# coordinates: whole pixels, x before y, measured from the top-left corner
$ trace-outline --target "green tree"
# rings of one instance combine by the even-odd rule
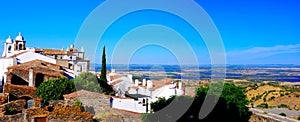
[[[98,79],[98,82],[101,88],[102,93],[109,95],[114,95],[115,93],[112,87],[107,83],[106,72],[107,72],[106,69],[106,57],[105,50],[105,46],[103,47],[102,60],[102,65],[100,79]]]
[[[107,72],[106,67],[106,59],[105,46],[103,47],[102,60],[101,74],[100,79],[102,81],[106,81],[107,83],[106,72]]]
[[[42,83],[36,90],[36,95],[42,98],[44,103],[47,104],[52,100],[62,100],[64,94],[68,94],[76,91],[75,87],[74,82],[73,80],[70,80],[66,78],[60,78],[56,79],[51,79]]]
[[[95,92],[101,92],[101,89],[98,84],[98,80],[96,75],[92,73],[88,72],[83,72],[85,73],[82,73],[74,79],[74,81],[76,88],[78,91],[81,90],[85,90]]]
[[[257,108],[269,108],[268,104],[267,103],[263,103],[259,105],[258,104]]]
[[[158,98],[158,100],[154,102],[150,103],[151,108],[154,112],[158,111],[162,109],[172,102],[173,100],[176,96],[172,96],[168,99],[164,98],[166,97],[160,98]]]
[[[232,121],[237,122],[235,121],[241,122],[249,120],[250,114],[247,106],[249,102],[246,97],[244,89],[231,83],[225,83],[221,94],[215,91],[221,90],[223,84],[220,82],[216,83],[212,83],[209,87],[207,86],[199,87],[196,91],[195,99],[194,100],[189,108],[185,113],[178,121],[209,121],[207,122],[214,121]],[[172,97],[169,99],[173,99],[174,103],[168,104],[171,105],[165,108],[169,111],[165,115],[161,114],[149,114],[146,118],[152,121],[162,121],[158,118],[164,119],[170,117],[172,117],[169,113],[176,110],[176,108],[180,108],[187,103],[189,103],[185,101],[192,100],[186,96],[173,98]],[[216,100],[219,95],[220,97],[218,100],[216,105],[210,114],[206,118],[202,119],[198,119],[200,109],[206,97],[211,97]],[[156,105],[162,108],[151,107],[159,110],[166,106],[170,101],[162,99],[151,105]],[[212,89],[213,92],[208,93],[208,89]],[[179,98],[181,100],[175,100]],[[156,103],[160,101],[162,103]]]

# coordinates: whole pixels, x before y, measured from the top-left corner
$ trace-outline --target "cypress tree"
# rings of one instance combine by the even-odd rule
[[[106,81],[107,83],[106,72],[106,57],[105,50],[105,46],[103,47],[102,60],[102,64],[101,73],[100,80],[102,81]]]
[[[106,72],[106,57],[105,50],[105,46],[103,47],[102,60],[102,65],[100,79],[98,79],[99,84],[103,93],[109,95],[114,95],[115,93],[112,87],[107,83]]]

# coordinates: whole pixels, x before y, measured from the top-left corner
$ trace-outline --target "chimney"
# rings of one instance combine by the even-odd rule
[[[153,87],[153,84],[151,80],[147,80],[147,87],[148,89]]]
[[[130,74],[128,74],[127,76],[130,80],[132,83],[133,81],[132,77],[134,77]]]
[[[146,79],[143,79],[142,84],[142,86],[146,86]]]
[[[180,82],[182,81],[178,82],[178,89],[182,89],[182,82]]]
[[[115,69],[111,69],[111,73],[115,73]]]
[[[33,81],[33,69],[29,69],[29,78],[28,83],[29,81],[29,86],[34,86]]]
[[[138,79],[135,79],[135,86],[138,86],[139,84],[139,83]]]

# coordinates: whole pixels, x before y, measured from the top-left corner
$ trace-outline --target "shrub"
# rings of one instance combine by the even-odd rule
[[[101,89],[98,82],[97,76],[94,74],[89,72],[86,72],[82,73],[74,79],[74,83],[77,90],[77,91],[82,90],[90,91],[99,93],[100,91],[101,93]]]
[[[16,109],[12,107],[7,107],[6,110],[5,115],[12,115],[17,113]]]
[[[80,100],[76,100],[73,106],[81,109],[81,111],[85,111],[84,106],[83,106],[81,101]]]
[[[273,95],[269,100],[269,101],[275,99],[275,97]]]
[[[267,103],[263,103],[259,105],[258,104],[257,108],[268,108],[268,104]]]
[[[49,104],[49,101],[54,100],[63,100],[63,96],[64,94],[68,94],[73,92],[76,91],[75,86],[73,80],[69,80],[66,78],[60,78],[56,79],[51,79],[42,83],[36,90],[36,95],[44,99],[43,100],[43,101],[46,105]]]
[[[287,115],[285,113],[281,113],[278,115],[285,116]]]
[[[281,104],[276,107],[280,108],[289,108],[288,105],[284,104]]]

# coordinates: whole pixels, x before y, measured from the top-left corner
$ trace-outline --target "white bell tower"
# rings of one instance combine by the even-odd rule
[[[18,33],[20,34],[16,37],[14,43],[15,41],[15,45],[13,46],[15,46],[15,50],[19,51],[22,50],[26,50],[26,45],[25,47],[26,41],[25,42],[24,38],[21,33],[21,32]]]
[[[6,39],[5,45],[4,43],[4,48],[3,52],[2,57],[7,57],[13,55],[13,50],[14,52],[13,45],[13,41],[10,36]]]

